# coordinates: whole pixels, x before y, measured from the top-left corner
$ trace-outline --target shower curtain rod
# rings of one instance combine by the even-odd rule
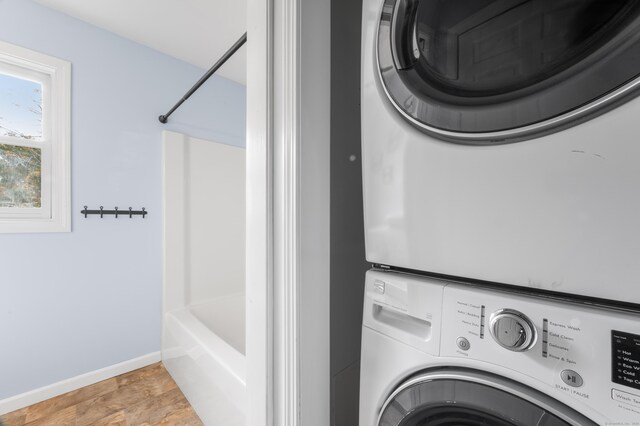
[[[241,38],[207,71],[207,73],[201,77],[189,91],[183,96],[181,100],[174,105],[167,113],[158,117],[158,118],[161,123],[166,123],[170,115],[178,108],[216,72],[247,40],[247,33],[245,32]]]

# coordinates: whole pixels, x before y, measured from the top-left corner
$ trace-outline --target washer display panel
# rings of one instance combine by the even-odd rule
[[[640,74],[640,0],[466,0],[452,1],[430,0],[385,0],[378,31],[378,66],[384,88],[396,108],[411,122],[423,130],[448,139],[459,140],[483,139],[482,133],[490,133],[489,138],[520,139],[570,125],[630,96],[636,86],[628,87]]]
[[[499,377],[472,372],[458,371],[428,373],[410,380],[398,388],[384,404],[377,426],[525,426],[529,425],[552,426],[590,426],[595,424],[583,416],[554,400],[534,390]]]

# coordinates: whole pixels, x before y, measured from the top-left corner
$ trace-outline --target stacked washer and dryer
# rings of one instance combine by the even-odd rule
[[[531,425],[640,425],[640,97],[640,0],[364,0],[362,50],[362,134],[366,255],[375,268],[367,273],[362,342],[360,426]]]

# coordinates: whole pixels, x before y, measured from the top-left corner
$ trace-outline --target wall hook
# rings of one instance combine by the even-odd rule
[[[84,209],[80,211],[86,219],[90,215],[100,215],[100,218],[104,218],[104,215],[115,215],[116,219],[120,215],[122,215],[122,211],[120,211],[118,207],[115,207],[114,210],[105,210],[102,205],[98,210],[89,210],[87,206],[84,206]],[[128,207],[129,212],[128,213],[130,219],[134,216],[142,216],[144,219],[148,213],[144,207],[140,210],[133,210],[132,207]],[[126,211],[124,214],[127,215]]]

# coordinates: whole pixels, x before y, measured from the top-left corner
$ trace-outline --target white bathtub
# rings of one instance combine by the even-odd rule
[[[245,294],[229,295],[166,313],[164,320],[163,362],[170,373],[205,425],[244,425],[246,404],[245,339]]]

